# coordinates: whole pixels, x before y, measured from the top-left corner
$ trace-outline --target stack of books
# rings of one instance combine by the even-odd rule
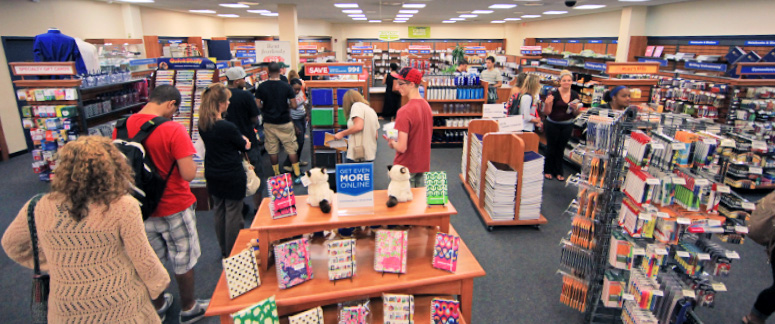
[[[544,157],[536,152],[530,151],[525,152],[522,176],[522,182],[519,220],[536,220],[540,218],[544,177],[543,178]]]
[[[518,172],[506,164],[490,161],[488,161],[488,166],[485,178],[486,182],[485,187],[485,209],[493,220],[501,221],[502,220],[514,220],[515,216],[515,208],[516,194],[518,179]]]
[[[479,134],[474,134],[471,139],[470,150],[470,162],[468,174],[469,178],[469,183],[472,188],[478,197],[480,195],[480,186],[479,181],[481,174],[482,146],[482,140],[483,136]]]
[[[172,85],[174,84],[174,80],[175,70],[157,70],[156,75],[156,85]]]

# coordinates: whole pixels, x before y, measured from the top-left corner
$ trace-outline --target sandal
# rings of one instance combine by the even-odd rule
[[[561,175],[557,175],[556,178],[557,180],[563,182],[561,181],[565,181],[565,178]]]
[[[552,175],[548,174],[546,174],[544,175],[545,179],[550,180],[554,179],[553,178]]]

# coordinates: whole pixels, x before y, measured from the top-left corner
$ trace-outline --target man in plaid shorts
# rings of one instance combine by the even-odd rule
[[[178,284],[181,301],[180,323],[184,324],[193,323],[203,318],[209,300],[194,300],[194,268],[201,253],[197,230],[195,213],[196,199],[190,190],[189,184],[195,177],[197,167],[193,159],[195,150],[187,131],[182,125],[175,122],[167,122],[160,125],[148,136],[143,145],[161,176],[166,179],[171,170],[165,190],[156,210],[144,223],[149,242],[162,262],[168,260],[173,269]],[[158,116],[171,119],[180,106],[181,94],[175,87],[168,85],[157,86],[151,93],[147,104],[141,111],[127,118],[127,130],[130,137],[134,137],[144,123]],[[173,294],[166,292],[153,302],[161,319],[165,320],[167,311],[172,304]]]

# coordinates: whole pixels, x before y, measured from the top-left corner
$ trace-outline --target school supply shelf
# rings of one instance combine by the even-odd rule
[[[440,75],[425,75],[423,83],[425,90],[425,97],[431,107],[434,119],[432,142],[432,147],[459,147],[463,142],[463,138],[469,122],[474,119],[482,116],[483,106],[487,101],[488,82],[480,81],[476,75],[469,75],[459,76],[438,74]]]

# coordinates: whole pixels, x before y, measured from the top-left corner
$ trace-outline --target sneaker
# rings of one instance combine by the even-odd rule
[[[308,166],[309,164],[309,162],[304,161],[300,161],[302,162],[299,162],[300,166]]]
[[[195,305],[191,310],[185,311],[180,311],[179,322],[182,324],[188,324],[196,322],[204,318],[206,310],[209,305],[210,299],[197,299]]]
[[[291,166],[284,166],[283,169],[284,170],[288,172],[292,172],[293,170]]]
[[[294,180],[294,184],[298,185],[302,183],[301,178],[302,177],[296,177]]]
[[[164,298],[164,304],[161,308],[156,310],[158,315],[159,315],[161,322],[164,322],[166,318],[166,314],[170,307],[172,306],[173,302],[173,295],[169,292],[164,292],[163,296]]]

